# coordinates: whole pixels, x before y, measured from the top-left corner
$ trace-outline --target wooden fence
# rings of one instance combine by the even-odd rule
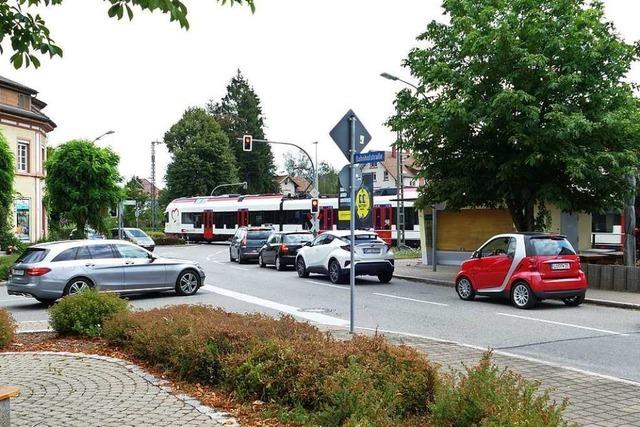
[[[618,265],[604,265],[583,263],[582,268],[587,277],[589,288],[598,289],[640,293],[640,267],[629,267]]]

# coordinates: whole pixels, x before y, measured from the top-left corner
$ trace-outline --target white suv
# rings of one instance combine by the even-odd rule
[[[295,264],[299,277],[308,277],[311,272],[328,275],[332,283],[343,283],[348,280],[350,271],[350,231],[346,230],[342,231],[329,231],[319,235],[313,241],[308,243],[298,251]],[[387,283],[391,280],[394,269],[394,255],[385,242],[383,241],[372,231],[355,231],[355,240],[354,257],[356,264],[356,275],[368,275],[377,276],[382,283]]]

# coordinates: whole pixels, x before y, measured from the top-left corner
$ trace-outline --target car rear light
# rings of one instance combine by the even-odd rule
[[[350,245],[344,245],[339,247],[342,247],[340,248],[346,251],[350,251]]]
[[[287,245],[286,244],[282,244],[279,250],[280,254],[287,254],[289,251],[289,249]]]
[[[28,276],[37,277],[42,276],[46,274],[52,270],[50,268],[42,267],[33,267],[35,268],[30,268],[26,269],[26,273]]]
[[[242,246],[246,246],[247,244],[247,240],[246,236],[242,239],[241,244]]]

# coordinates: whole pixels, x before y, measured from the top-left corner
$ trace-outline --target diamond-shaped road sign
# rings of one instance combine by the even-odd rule
[[[360,153],[371,140],[371,136],[352,110],[349,110],[330,132],[331,137],[343,153],[348,160],[350,160],[350,118],[355,117],[355,152]]]
[[[310,195],[314,198],[318,198],[319,196],[319,191],[317,189],[313,188],[310,192]]]

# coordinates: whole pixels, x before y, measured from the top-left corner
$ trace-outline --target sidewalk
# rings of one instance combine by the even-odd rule
[[[225,413],[211,409],[189,396],[173,394],[165,381],[155,378],[138,367],[120,359],[76,353],[26,352],[22,353],[0,353],[0,384],[16,386],[21,389],[21,395],[11,400],[11,426],[18,426],[177,426],[181,425],[223,427],[239,426],[235,419]]]
[[[428,284],[453,287],[455,276],[459,270],[458,266],[451,266],[437,265],[437,272],[433,272],[431,266],[425,266],[418,260],[396,260],[395,267],[394,277],[415,281]],[[588,289],[585,302],[593,304],[621,308],[640,310],[640,293],[620,292],[616,291],[593,289]]]

